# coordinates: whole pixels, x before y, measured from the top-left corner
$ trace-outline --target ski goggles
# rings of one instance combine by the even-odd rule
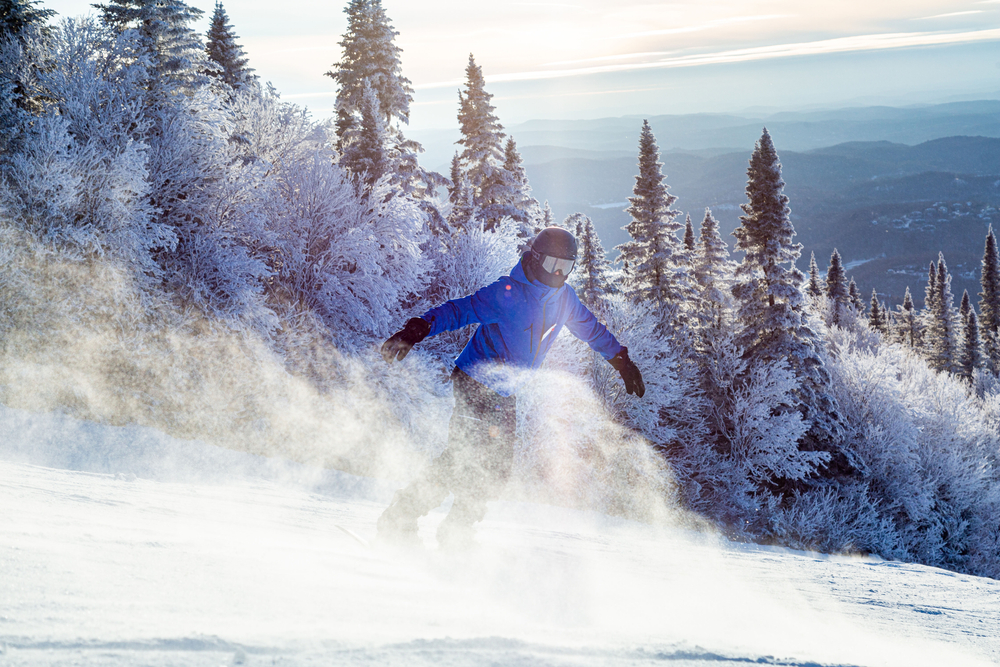
[[[532,251],[532,253],[543,269],[549,274],[558,272],[563,276],[567,276],[573,271],[575,264],[575,260],[546,255]]]

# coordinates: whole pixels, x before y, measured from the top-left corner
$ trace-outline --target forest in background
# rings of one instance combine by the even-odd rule
[[[765,129],[750,157],[734,260],[709,209],[698,225],[675,210],[651,126],[642,123],[628,235],[611,264],[588,216],[579,213],[554,221],[550,209],[532,197],[516,142],[505,133],[478,65],[470,54],[459,102],[460,141],[446,176],[420,166],[421,145],[404,135],[413,90],[402,71],[394,30],[379,0],[350,0],[342,58],[328,72],[338,90],[335,121],[317,121],[257,80],[220,3],[205,40],[189,28],[199,12],[180,1],[116,0],[97,6],[99,19],[54,19],[36,0],[12,2],[3,17],[0,68],[0,318],[0,399],[7,405],[53,411],[109,423],[137,423],[251,452],[402,480],[444,444],[450,389],[444,379],[470,331],[451,332],[426,341],[399,367],[388,368],[376,351],[382,338],[432,305],[471,293],[509,272],[536,231],[553,223],[573,230],[581,245],[572,287],[629,350],[647,382],[643,400],[627,395],[612,368],[568,335],[561,337],[542,371],[518,396],[518,493],[653,522],[680,513],[707,521],[735,538],[830,552],[861,552],[1000,578],[1000,382],[1000,262],[992,230],[986,237],[978,299],[965,294],[957,308],[944,255],[929,259],[923,308],[909,296],[896,310],[859,294],[834,251],[823,277],[815,260],[801,272],[779,157]]]

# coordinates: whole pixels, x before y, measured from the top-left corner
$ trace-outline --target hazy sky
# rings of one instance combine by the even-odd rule
[[[877,103],[899,105],[960,99],[1000,99],[1000,0],[744,0],[653,2],[630,0],[569,0],[562,2],[503,2],[476,0],[382,0],[399,36],[404,73],[415,87],[411,129],[455,127],[458,90],[470,52],[482,66],[501,121],[506,125],[534,118],[572,118],[745,110],[761,106],[778,110]],[[338,43],[346,26],[345,0],[328,4],[297,0],[228,0],[224,6],[247,54],[262,79],[273,82],[284,98],[309,107],[317,117],[330,115],[335,93],[332,79],[322,75],[340,58]],[[70,17],[92,12],[89,3],[76,0],[42,0],[42,5]],[[207,13],[198,30],[206,31],[214,0],[188,0]]]

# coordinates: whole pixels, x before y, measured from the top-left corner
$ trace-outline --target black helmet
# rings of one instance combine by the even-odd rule
[[[574,267],[577,255],[577,243],[575,237],[568,231],[559,227],[549,227],[544,229],[536,236],[531,245],[532,268],[538,279],[545,285],[556,288],[561,287]]]

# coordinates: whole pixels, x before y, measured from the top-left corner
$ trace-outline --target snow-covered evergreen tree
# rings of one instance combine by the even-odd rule
[[[844,326],[847,320],[848,310],[852,305],[852,297],[839,253],[835,247],[831,256],[826,277],[826,295],[831,308],[829,324],[835,326]]]
[[[688,215],[687,213],[685,223],[685,230],[683,238],[683,244],[686,251],[690,257],[694,256],[696,244],[692,221],[689,213]]]
[[[198,87],[209,82],[204,72],[211,67],[202,41],[191,25],[203,15],[204,11],[188,5],[182,0],[109,0],[107,4],[94,4],[101,13],[102,21],[118,33],[132,28],[139,32],[140,42],[151,60],[149,75],[149,87],[154,105],[162,105],[170,96],[182,93],[190,94]]]
[[[824,292],[821,282],[819,271],[814,252],[812,252],[810,258],[809,274],[808,283],[805,290],[807,295],[813,298],[821,296]]]
[[[610,277],[610,268],[605,251],[591,219],[581,212],[570,215],[566,222],[576,237],[578,246],[577,261],[575,268],[570,277],[570,283],[576,290],[580,300],[592,310],[596,310],[600,302],[612,292]]]
[[[785,360],[800,382],[795,405],[810,424],[810,447],[833,450],[841,430],[837,408],[829,393],[829,377],[818,351],[819,340],[807,321],[805,296],[800,289],[805,277],[793,264],[801,252],[801,245],[793,242],[795,232],[789,217],[788,198],[783,192],[784,182],[781,176],[781,165],[769,134],[765,128],[750,159],[746,192],[749,201],[742,205],[741,225],[733,232],[737,239],[736,249],[746,253],[736,272],[733,293],[736,303],[739,328],[736,343],[746,357],[758,363],[775,363]]]
[[[337,133],[340,147],[348,139],[351,129],[357,125],[364,102],[365,81],[375,90],[387,128],[397,122],[408,123],[413,91],[410,80],[403,76],[400,58],[402,50],[394,44],[397,33],[387,16],[380,0],[350,0],[344,11],[349,19],[347,29],[339,45],[343,50],[341,58],[327,74],[339,85],[335,107],[337,114]]]
[[[921,331],[919,317],[916,311],[909,288],[907,286],[904,296],[903,304],[899,307],[896,319],[895,339],[912,348],[918,348],[921,338]]]
[[[725,314],[733,306],[730,289],[736,264],[729,259],[728,249],[720,234],[719,225],[712,214],[710,209],[706,208],[705,215],[700,227],[700,235],[695,250],[692,275],[697,287],[699,296],[695,319],[699,322],[699,349],[706,354],[712,345],[707,339],[716,337],[723,326]]]
[[[31,26],[42,27],[56,12],[50,9],[35,7],[40,4],[42,0],[1,0],[0,5],[0,40],[11,38],[19,38],[25,29]]]
[[[648,121],[644,120],[640,135],[638,165],[639,170],[628,210],[632,220],[625,228],[632,239],[618,246],[621,261],[625,263],[624,290],[634,300],[647,301],[660,316],[662,324],[667,327],[680,325],[682,305],[693,297],[694,291],[690,274],[687,270],[684,247],[676,234],[683,227],[676,219],[680,213],[670,207],[678,199],[670,193],[661,170],[660,153]]]
[[[958,375],[967,381],[972,382],[976,369],[980,367],[982,362],[981,346],[978,321],[975,311],[970,308],[968,313],[962,319],[961,341],[956,365]]]
[[[506,171],[503,166],[504,158],[503,142],[505,135],[491,102],[492,94],[486,91],[482,70],[471,53],[466,70],[465,91],[459,91],[460,108],[458,115],[461,136],[457,143],[463,147],[460,158],[472,201],[478,211],[478,215],[488,230],[511,211],[508,203],[511,198]]]
[[[873,288],[869,311],[868,324],[872,330],[884,335],[888,335],[888,314],[879,300],[876,290]]]
[[[207,34],[206,51],[209,59],[219,66],[208,71],[209,75],[216,77],[229,86],[234,89],[250,84],[256,80],[256,76],[251,73],[255,70],[248,67],[248,61],[241,46],[236,42],[237,38],[221,1],[217,0],[210,28]]]
[[[340,163],[365,184],[365,190],[369,189],[387,173],[391,170],[392,162],[386,146],[386,134],[383,116],[380,111],[378,98],[374,89],[365,80],[361,111],[361,120],[352,142],[345,143]]]
[[[534,237],[534,231],[542,214],[537,200],[531,196],[531,188],[523,164],[522,157],[518,151],[513,137],[508,137],[504,147],[504,158],[503,169],[507,182],[507,202],[510,208],[507,214],[521,225],[521,236],[527,241]]]
[[[959,341],[957,328],[958,319],[951,290],[951,276],[947,269],[943,254],[940,252],[933,283],[928,285],[928,289],[934,288],[924,334],[924,343],[928,362],[933,369],[940,371],[954,371]]]
[[[540,226],[536,231],[536,233],[542,229],[553,226],[554,222],[554,216],[548,201],[547,199],[543,204],[542,217],[540,222]]]
[[[848,286],[848,293],[851,306],[856,314],[863,314],[865,307],[859,290],[852,276]]]
[[[990,226],[986,239],[981,272],[980,312],[980,328],[985,366],[994,375],[1000,373],[1000,256],[992,226]]]

